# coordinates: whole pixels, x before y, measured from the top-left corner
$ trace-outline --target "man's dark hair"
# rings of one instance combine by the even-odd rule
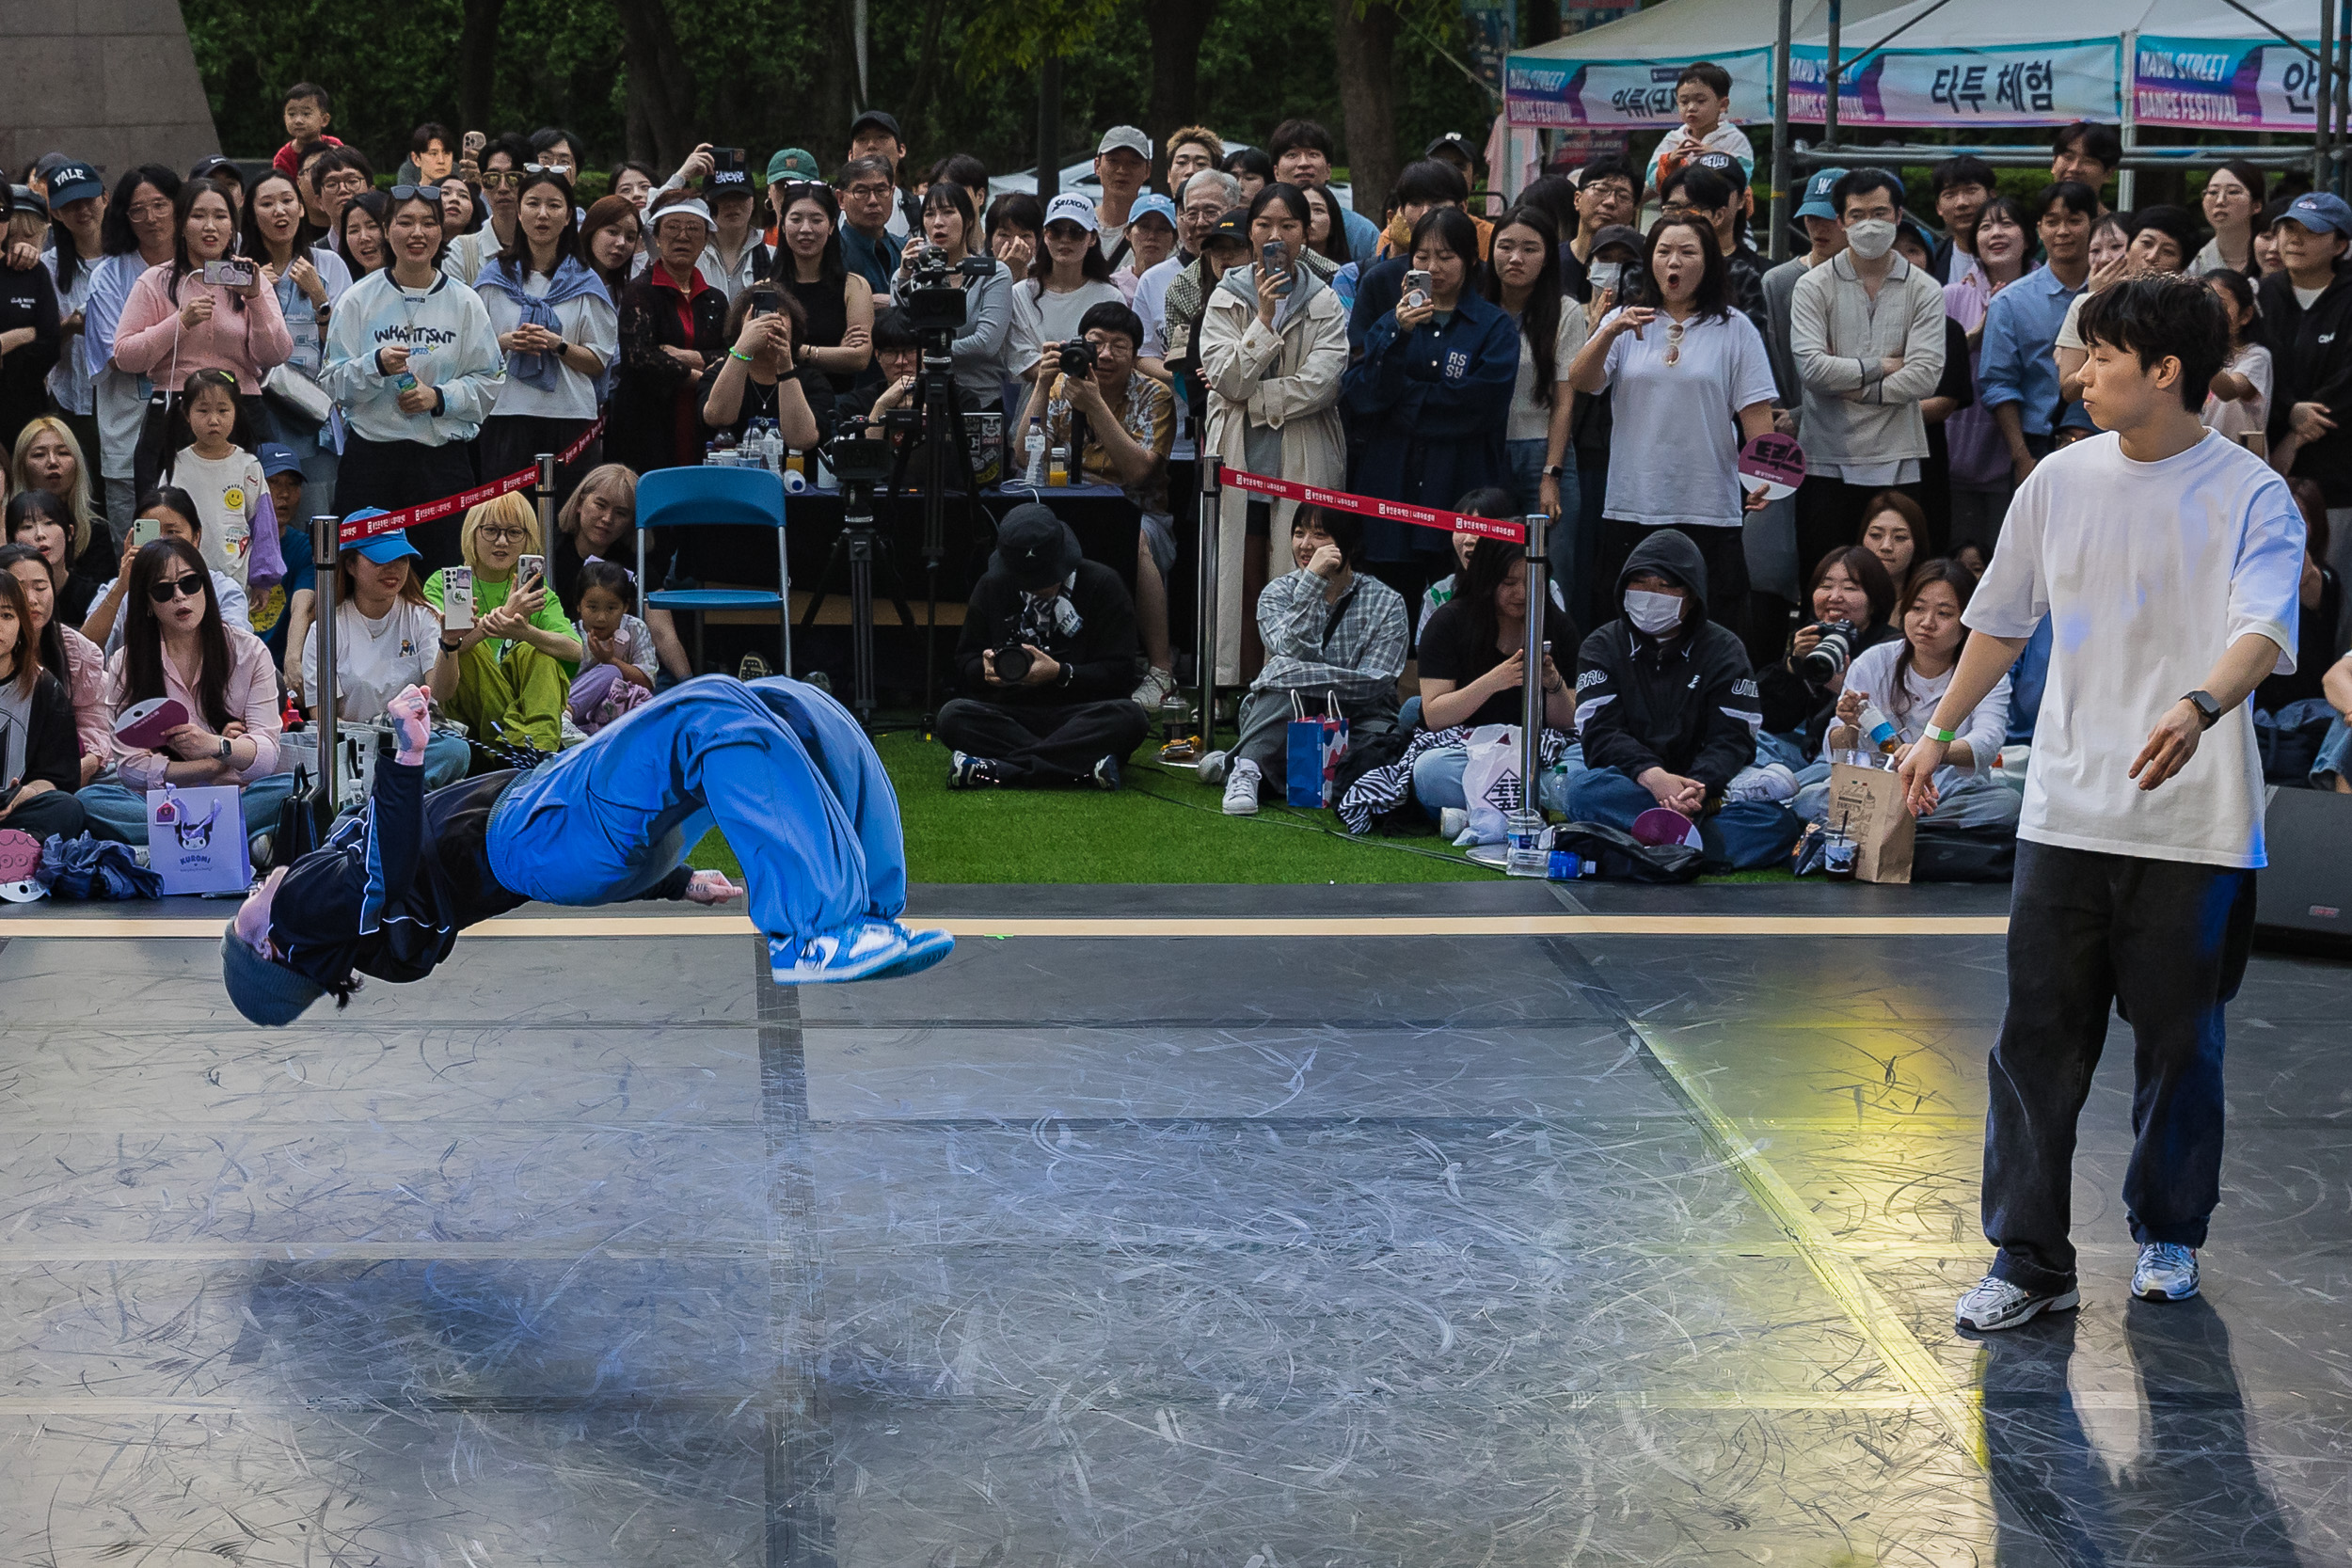
[[[332,114],[332,105],[329,91],[323,87],[310,82],[298,82],[288,89],[282,102],[287,103],[305,99],[314,101],[322,111]]]
[[[446,127],[438,122],[428,121],[418,125],[412,133],[410,143],[411,154],[422,155],[436,139],[440,141],[446,150],[453,152],[459,150],[456,139],[452,137]]]
[[[1580,189],[1600,179],[1620,178],[1625,180],[1638,191],[1643,182],[1641,175],[1627,158],[1613,153],[1590,159],[1582,166],[1579,185]]]
[[[1265,150],[1270,159],[1278,160],[1290,150],[1305,148],[1320,151],[1329,161],[1336,157],[1335,143],[1329,131],[1320,123],[1310,119],[1295,118],[1280,122],[1270,136]]]
[[[2187,267],[2200,247],[2202,226],[2184,208],[2168,204],[2154,204],[2138,209],[2128,214],[2124,221],[2125,232],[2134,240],[2145,230],[2153,229],[2173,240],[2180,249],[2182,268]]]
[[[1139,351],[1145,341],[1145,330],[1139,316],[1131,307],[1114,300],[1098,303],[1085,312],[1077,324],[1077,335],[1082,338],[1089,331],[1098,329],[1126,335],[1135,349]]]
[[[1262,148],[1240,148],[1228,151],[1218,166],[1223,171],[1236,176],[1250,175],[1271,183],[1277,176],[1272,160]]]
[[[2230,354],[2229,329],[2218,301],[2205,285],[2175,275],[2123,279],[2092,296],[2081,311],[2078,330],[2086,345],[2098,343],[2134,354],[2144,370],[2152,370],[2168,357],[2178,358],[2181,370],[2176,388],[2185,409],[2194,412],[2202,408],[2213,377],[2221,370]]]
[[[1904,193],[1898,178],[1883,167],[1864,166],[1850,170],[1834,183],[1831,194],[1832,203],[1842,216],[1850,198],[1883,190],[1888,194],[1899,217],[1903,210]]]
[[[1711,61],[1700,60],[1684,67],[1676,78],[1676,87],[1690,83],[1695,83],[1706,87],[1719,97],[1728,99],[1731,92],[1732,79],[1727,70]]]
[[[344,146],[329,148],[316,158],[307,162],[305,176],[313,193],[323,191],[326,180],[332,174],[347,170],[358,171],[373,186],[373,171],[367,158],[356,149]]]
[[[1303,504],[1295,511],[1291,527],[1294,534],[1310,530],[1317,530],[1327,535],[1342,552],[1346,562],[1352,566],[1359,560],[1363,539],[1362,520],[1356,515],[1329,508]]]
[[[1398,175],[1393,191],[1394,205],[1401,207],[1408,203],[1427,206],[1443,204],[1463,205],[1469,198],[1469,187],[1457,166],[1444,160],[1430,158],[1408,163]]]
[[[1976,184],[1992,193],[1997,188],[1997,178],[1992,166],[1981,159],[1969,155],[1960,155],[1946,159],[1934,166],[1931,178],[1932,193],[1936,195],[1962,185]]]
[[[516,132],[507,132],[490,139],[480,155],[479,166],[486,171],[493,157],[502,153],[508,157],[512,167],[518,171],[537,159],[530,139]]]
[[[894,164],[890,159],[878,155],[869,155],[848,161],[841,166],[833,182],[835,189],[846,189],[861,175],[872,174],[879,175],[895,186],[897,177]]]
[[[898,306],[892,306],[877,312],[872,329],[872,341],[877,351],[898,352],[920,348],[920,340],[907,313]]]
[[[2077,121],[2062,127],[2053,135],[2052,150],[2054,153],[2074,150],[2078,154],[2094,160],[2111,173],[2120,164],[2122,150],[2119,134],[2115,127],[2096,122]]]
[[[1699,166],[1686,164],[1670,177],[1661,194],[1661,200],[1671,198],[1676,189],[1681,189],[1688,203],[1693,208],[1710,213],[1720,211],[1735,202],[1735,191],[1731,182],[1714,170]]]
[[[959,152],[950,154],[934,165],[930,177],[933,183],[944,182],[953,182],[967,191],[985,197],[988,186],[988,177],[985,166],[977,158],[970,154]]]
[[[2054,208],[2063,207],[2069,212],[2096,219],[2099,214],[2099,198],[2096,191],[2086,183],[2075,181],[2061,181],[2045,186],[2032,201],[2031,210],[2037,225],[2042,218],[2048,216]]]
[[[544,127],[531,135],[530,144],[534,153],[544,153],[560,142],[573,153],[575,173],[584,170],[587,161],[587,150],[583,141],[574,134],[558,127]]]

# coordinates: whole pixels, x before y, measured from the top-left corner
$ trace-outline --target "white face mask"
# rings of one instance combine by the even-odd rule
[[[1868,219],[1849,224],[1845,231],[1849,245],[1856,255],[1865,260],[1874,261],[1883,256],[1893,247],[1898,232],[1898,226],[1893,220]]]
[[[1655,637],[1661,637],[1677,629],[1681,622],[1686,600],[1674,595],[1629,588],[1625,594],[1625,607],[1628,617],[1638,630]]]

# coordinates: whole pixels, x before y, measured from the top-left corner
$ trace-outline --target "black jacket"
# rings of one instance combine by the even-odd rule
[[[2352,275],[2342,270],[2308,310],[2297,303],[2289,276],[2284,271],[2263,277],[2257,288],[2259,341],[2270,349],[2274,362],[2274,385],[2267,423],[2267,438],[2274,451],[2289,433],[2292,407],[2299,402],[2321,402],[2339,427],[2300,447],[2290,473],[2317,482],[2329,507],[2352,506]]]
[[[988,685],[981,663],[986,654],[1015,641],[1025,606],[1025,594],[1008,576],[990,571],[972,588],[956,653],[956,670],[962,691],[975,699],[1004,706],[1048,707],[1129,696],[1135,687],[1139,645],[1132,595],[1115,570],[1094,562],[1081,561],[1068,595],[1082,623],[1074,637],[1049,635],[1038,646],[1071,671],[1068,680],[1039,686]]]
[[[38,262],[23,272],[0,266],[0,333],[28,327],[34,331],[34,340],[0,357],[0,441],[11,449],[24,423],[46,408],[45,379],[60,352],[60,319],[56,294],[46,268]]]
[[[1842,677],[1826,688],[1816,686],[1790,668],[1787,657],[1756,672],[1764,731],[1776,735],[1802,735],[1807,758],[1818,757],[1844,685]],[[1901,636],[1894,626],[1882,622],[1866,629],[1853,654]],[[1814,624],[1809,618],[1800,625]]]
[[[41,780],[70,794],[81,787],[78,734],[71,698],[57,678],[43,669],[37,677],[30,700],[24,747],[23,782]],[[0,732],[0,764],[6,763],[7,736]],[[0,791],[16,781],[0,776]],[[6,724],[5,716],[0,716],[0,727]]]
[[[690,371],[663,351],[666,347],[689,348],[703,355],[707,362],[726,352],[724,325],[730,304],[723,293],[707,284],[693,294],[689,309],[693,327],[690,334],[679,311],[680,293],[657,267],[625,288],[618,303],[619,362],[608,411],[606,455],[642,474],[655,468],[699,464],[707,438],[696,396],[702,372]]]
[[[487,846],[491,815],[501,794],[518,776],[510,770],[486,773],[426,795],[422,768],[385,757],[378,764],[371,799],[362,813],[339,824],[326,845],[294,863],[273,902],[271,934],[288,967],[326,987],[338,987],[354,972],[398,983],[421,979],[449,956],[461,930],[528,902],[499,882],[490,869]],[[641,897],[681,898],[692,872],[680,865]]]
[[[1653,766],[1702,782],[1712,799],[1755,758],[1755,736],[1761,718],[1756,688],[1743,646],[1737,635],[1706,619],[1707,572],[1695,544],[1677,530],[1661,530],[1635,546],[1617,582],[1615,596],[1621,604],[1627,582],[1638,575],[1655,574],[1690,589],[1692,600],[1679,635],[1665,643],[1638,631],[1622,615],[1586,637],[1579,655],[1577,721],[1588,767],[1615,767],[1635,779]]]

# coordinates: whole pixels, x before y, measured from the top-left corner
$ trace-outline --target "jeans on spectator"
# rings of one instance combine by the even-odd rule
[[[1994,775],[1965,778],[1953,788],[1942,794],[1936,810],[1917,819],[1921,822],[1957,828],[2006,825],[2013,831],[2022,809],[2022,795],[2002,784]],[[1799,817],[1808,822],[1824,823],[1828,813],[1830,764],[1816,762],[1799,772],[1800,788],[1791,805]]]
[[[744,869],[751,916],[763,932],[805,941],[864,916],[894,918],[904,905],[904,869],[896,799],[875,755],[848,715],[816,689],[776,677],[747,685],[723,676],[688,682],[616,721],[602,737],[523,773],[500,798],[489,827],[490,870],[505,888],[541,901],[576,907],[631,899],[667,876],[715,824]]]
[[[1433,819],[1444,809],[1467,809],[1467,798],[1464,784],[1469,753],[1465,746],[1449,746],[1425,750],[1415,761],[1412,775],[1413,797]],[[1567,781],[1583,770],[1581,747],[1569,747],[1560,766],[1546,769],[1537,777],[1536,800],[1539,809],[1567,815]]]
[[[1779,735],[1761,731],[1756,737],[1756,765],[1778,763],[1789,768],[1799,775],[1800,784],[1804,783],[1804,770],[1816,760],[1806,752],[1802,735]]]
[[[1982,1184],[1983,1234],[1999,1250],[1991,1272],[2034,1292],[2066,1291],[2075,1284],[2075,1252],[2069,1237],[2075,1128],[2106,1040],[2111,1004],[2131,1022],[2135,1038],[2134,1146],[2122,1193],[2135,1242],[2202,1246],[2217,1198],[2223,1143],[2224,1007],[2242,979],[2252,933],[2254,873],[2218,866],[2086,851],[2026,841],[2019,843],[2007,942],[2009,998],[1991,1059]]]
[[[2340,780],[2352,779],[2352,729],[2340,715],[2330,723],[2310,773],[2310,782],[2312,788],[2332,791],[2337,788]]]
[[[23,799],[5,818],[0,818],[0,830],[18,830],[44,843],[51,836],[76,838],[84,832],[87,812],[75,793],[56,788]]]
[[[1269,794],[1284,789],[1287,780],[1288,725],[1293,716],[1289,689],[1252,690],[1243,698],[1238,714],[1238,736],[1231,752],[1232,759],[1255,761],[1262,770],[1263,791]],[[1398,727],[1398,714],[1391,689],[1379,696],[1353,703],[1342,701],[1339,713],[1348,721],[1351,746]],[[1302,692],[1310,716],[1320,717],[1327,710],[1324,692]]]
[[[87,829],[94,836],[143,847],[149,842],[148,801],[145,792],[133,790],[113,780],[101,780],[82,788],[77,797],[86,814]],[[240,796],[247,836],[276,831],[281,809],[294,785],[292,772],[265,776],[244,785]]]
[[[1800,832],[1795,818],[1786,806],[1767,800],[1729,802],[1699,823],[1708,853],[1742,870],[1783,862]],[[1659,804],[1648,789],[1617,767],[1590,768],[1567,779],[1565,811],[1573,820],[1595,822],[1629,832],[1636,817]]]
[[[1570,447],[1562,457],[1565,472],[1559,482],[1560,509],[1546,534],[1546,547],[1551,577],[1561,583],[1565,603],[1573,607],[1578,581],[1574,572],[1579,563],[1573,559],[1581,512],[1581,496],[1574,449]],[[1536,514],[1541,509],[1541,483],[1549,437],[1506,441],[1505,448],[1514,502],[1520,516]]]
[[[945,704],[937,717],[934,733],[950,749],[993,763],[1000,782],[1009,784],[1077,784],[1090,782],[1096,765],[1106,756],[1123,764],[1148,734],[1149,721],[1141,706],[1127,698],[1054,705],[1000,705],[962,697]]]

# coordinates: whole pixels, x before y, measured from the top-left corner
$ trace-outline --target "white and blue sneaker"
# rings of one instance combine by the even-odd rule
[[[880,979],[903,978],[922,972],[937,964],[951,953],[954,947],[954,939],[948,931],[939,928],[911,928],[899,926],[898,930],[907,942],[906,953],[893,964],[869,977]]]
[[[863,919],[799,944],[787,936],[769,938],[772,979],[777,986],[851,981],[874,977],[906,958],[910,945],[908,936],[895,921]]]
[[[1988,1275],[1960,1299],[1955,1311],[1956,1326],[1962,1330],[1979,1333],[1999,1331],[2019,1326],[2043,1312],[2072,1310],[2079,1306],[2079,1291],[2073,1289],[2054,1293],[2037,1293],[1997,1275]]]
[[[2196,1249],[2177,1243],[2143,1243],[2132,1280],[2132,1293],[2139,1299],[2153,1301],[2182,1301],[2200,1294],[2200,1272]]]

